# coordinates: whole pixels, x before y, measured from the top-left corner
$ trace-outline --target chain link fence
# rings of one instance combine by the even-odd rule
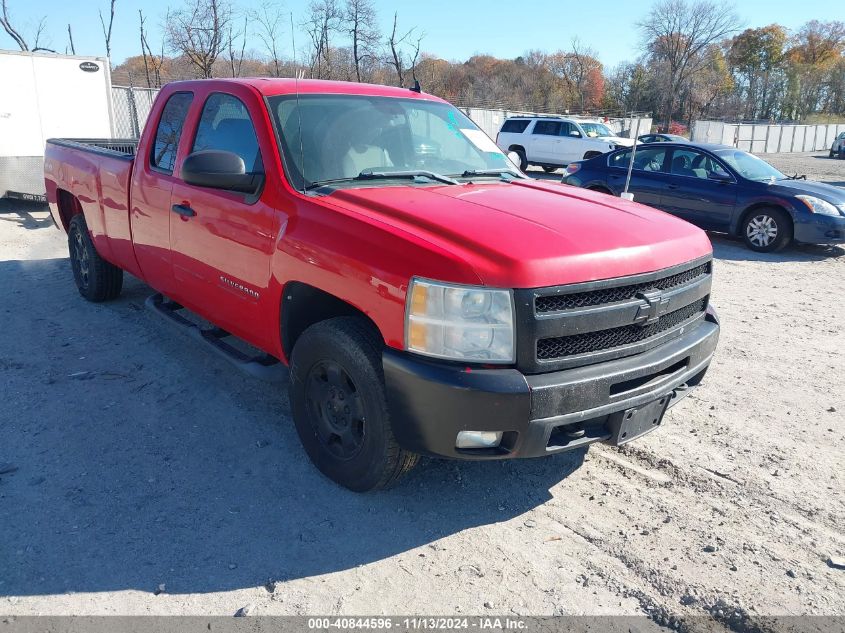
[[[139,138],[145,124],[158,90],[145,88],[118,86],[112,86],[112,93],[113,121],[112,132],[114,138]]]

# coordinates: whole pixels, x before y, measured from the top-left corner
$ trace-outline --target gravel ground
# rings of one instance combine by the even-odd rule
[[[830,565],[830,557],[845,557],[845,335],[842,330],[845,249],[801,246],[776,255],[758,255],[727,238],[712,235],[717,260],[713,296],[724,325],[720,347],[705,384],[668,413],[663,428],[621,450],[597,445],[588,452],[520,462],[470,463],[426,460],[397,489],[359,496],[327,482],[307,461],[292,427],[287,395],[241,375],[142,308],[150,288],[129,277],[119,300],[98,306],[84,302],[74,289],[63,236],[38,207],[0,202],[0,283],[2,290],[0,342],[0,492],[0,614],[231,614],[249,604],[257,614],[646,614],[659,624],[710,613],[731,629],[746,630],[748,619],[762,615],[845,614],[845,570]],[[803,155],[772,158],[782,169],[845,185],[845,162]]]

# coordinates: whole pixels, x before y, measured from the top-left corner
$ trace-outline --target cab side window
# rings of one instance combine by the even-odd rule
[[[659,172],[663,171],[663,166],[666,155],[666,148],[638,148],[634,161],[633,169],[640,171]],[[614,167],[627,169],[629,163],[631,158],[632,150],[627,150],[611,156],[609,162],[609,167]]]
[[[241,157],[247,173],[258,174],[263,173],[263,166],[256,133],[246,106],[235,96],[222,93],[214,93],[208,97],[203,107],[191,153],[203,150],[217,150],[231,152]]]
[[[150,157],[150,165],[157,170],[172,174],[184,122],[194,95],[186,92],[180,92],[172,95],[163,108],[156,132],[152,153]]]
[[[558,136],[562,122],[556,121],[537,121],[532,134],[540,135]]]

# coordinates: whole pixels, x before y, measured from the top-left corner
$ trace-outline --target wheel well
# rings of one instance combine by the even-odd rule
[[[514,144],[515,145],[511,145],[508,149],[509,153],[511,151],[520,151],[524,153],[525,151],[524,147],[520,145]]]
[[[69,192],[62,189],[57,189],[57,205],[60,217],[65,231],[69,229],[70,222],[73,217],[83,212],[79,200]]]
[[[284,289],[281,310],[281,333],[283,349],[286,357],[290,358],[294,345],[303,332],[310,326],[327,319],[344,316],[354,316],[362,318],[371,325],[378,332],[378,328],[370,317],[354,306],[322,290],[302,282],[289,282]]]
[[[742,227],[744,222],[751,213],[759,209],[768,208],[776,209],[784,213],[794,225],[794,220],[789,211],[780,205],[769,202],[762,202],[753,204],[743,211],[738,220],[733,232],[737,236],[742,237]]]

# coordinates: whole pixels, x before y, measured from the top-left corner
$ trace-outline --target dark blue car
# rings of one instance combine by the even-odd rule
[[[637,202],[652,206],[683,218],[705,229],[730,233],[742,237],[749,248],[763,252],[779,250],[794,240],[803,243],[824,244],[845,243],[845,189],[821,183],[788,177],[758,157],[738,149],[722,145],[700,144],[655,143],[637,146],[629,189]],[[569,165],[562,179],[564,183],[616,195],[623,191],[632,149],[627,148]]]

